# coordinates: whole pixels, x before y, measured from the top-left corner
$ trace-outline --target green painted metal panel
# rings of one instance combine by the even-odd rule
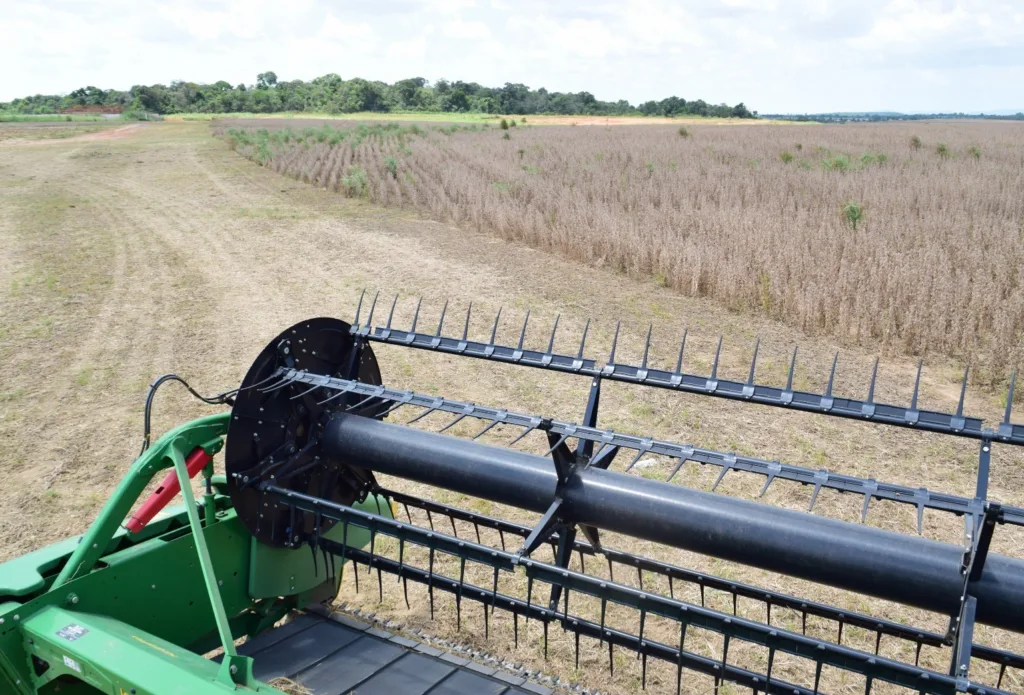
[[[55,571],[75,549],[78,543],[77,538],[70,538],[0,564],[0,598],[22,598],[29,597],[44,590],[46,586],[45,577]]]
[[[108,617],[67,610],[51,606],[38,612],[25,622],[22,628],[26,651],[50,665],[40,676],[33,676],[34,685],[39,687],[61,676],[69,676],[82,680],[103,692],[115,695],[132,692],[138,695],[218,695],[237,691],[234,687],[217,680],[219,665],[163,639],[125,623]],[[257,687],[253,690],[268,693],[279,692],[268,686]]]
[[[0,611],[5,600],[27,600],[47,589],[59,571],[81,542],[81,537],[72,537],[7,561],[0,564]],[[123,528],[119,528],[106,545],[103,555],[132,546],[173,529],[187,525],[184,505],[178,504],[161,511],[140,534],[130,534]],[[229,509],[229,499],[221,497],[216,500],[219,509]]]
[[[10,661],[4,668],[17,670],[24,679],[28,655],[24,653],[20,635],[21,624],[44,608],[58,606],[70,611],[89,613],[123,621],[137,629],[178,645],[189,645],[214,630],[215,622],[199,563],[194,540],[185,527],[107,555],[97,569],[23,604],[11,602],[0,616],[0,650]],[[218,514],[218,522],[204,530],[211,553],[213,566],[227,614],[236,615],[251,608],[254,602],[248,597],[249,535],[232,510]]]
[[[230,500],[220,493],[206,509],[216,514],[188,521],[189,508],[183,505],[159,515],[139,534],[129,534],[120,526],[153,475],[197,446],[218,450],[228,414],[224,413],[182,425],[166,435],[134,464],[87,533],[0,565],[0,693],[35,694],[37,684],[47,693],[56,690],[55,678],[61,675],[83,677],[88,663],[94,687],[118,695],[119,682],[135,683],[137,695],[148,695],[135,679],[149,676],[125,672],[121,664],[151,661],[153,673],[167,672],[156,682],[160,693],[178,693],[167,684],[206,679],[210,672],[221,688],[232,688],[231,677],[267,689],[241,673],[225,678],[225,668],[202,659],[187,648],[208,645],[220,626],[222,637],[256,633],[270,625],[297,602],[333,597],[338,585],[329,583],[322,565],[314,573],[310,550],[279,550],[256,544],[230,507]],[[58,651],[66,646],[52,626],[71,617],[77,622],[67,622],[107,637],[77,647],[105,645],[99,652],[63,651],[80,669],[68,665]],[[62,661],[36,683],[29,651],[39,656],[45,648]],[[386,501],[370,497],[360,508],[390,516],[392,511]],[[371,542],[367,530],[350,528],[347,542],[358,547]],[[209,591],[215,591],[229,620],[217,622]],[[200,533],[209,553],[200,553],[195,533]],[[251,670],[251,664],[238,657],[239,669]],[[223,492],[224,480],[213,480],[218,492]],[[207,693],[196,686],[179,692]],[[146,656],[145,648],[163,655]],[[228,655],[228,665],[237,663]]]
[[[157,472],[173,466],[175,457],[183,457],[196,447],[201,446],[211,452],[218,450],[222,445],[230,413],[225,412],[203,418],[181,425],[166,434],[136,460],[96,519],[85,534],[54,582],[56,587],[90,571],[103,554],[146,486]]]
[[[308,593],[328,581],[329,567],[325,567],[323,555],[319,551],[315,554],[307,547],[295,549],[273,547],[262,543],[253,538],[250,556],[249,595],[253,598],[268,598]],[[341,524],[336,524],[323,534],[325,538],[340,542],[343,531],[347,536],[347,544],[351,547],[364,547],[370,545],[370,533],[367,529],[351,526],[346,531]],[[392,510],[387,500],[370,495],[367,499],[354,505],[358,509],[392,518]],[[340,573],[340,561],[335,558],[338,577],[334,578],[334,594],[336,594]]]

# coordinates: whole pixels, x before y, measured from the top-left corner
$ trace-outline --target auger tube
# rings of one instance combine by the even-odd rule
[[[561,491],[570,521],[929,610],[948,614],[957,612],[965,581],[960,569],[964,548],[930,540],[595,468],[577,470]],[[391,424],[365,417],[341,413],[332,416],[322,438],[323,453],[351,465],[543,514],[555,498],[557,478],[551,459],[539,456]],[[1024,561],[990,553],[980,580],[971,586],[977,601],[976,621],[1024,634]]]

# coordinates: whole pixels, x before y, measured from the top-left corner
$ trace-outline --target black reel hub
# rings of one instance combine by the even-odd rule
[[[328,394],[284,377],[290,368],[378,385],[383,382],[372,348],[352,335],[349,323],[328,317],[302,321],[283,332],[264,348],[247,373],[235,401],[227,437],[225,464],[230,496],[240,519],[257,540],[276,546],[295,546],[314,532],[315,522],[311,514],[293,513],[266,499],[259,486],[268,484],[346,505],[363,498],[376,485],[372,472],[323,455],[319,442],[330,411],[343,410],[359,405],[359,414],[380,418],[387,403],[358,403],[364,398],[349,394]],[[321,519],[318,530],[325,531],[333,522]]]

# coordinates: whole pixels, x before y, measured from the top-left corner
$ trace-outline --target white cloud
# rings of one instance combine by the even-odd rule
[[[485,39],[491,36],[490,30],[484,22],[480,21],[466,21],[459,19],[447,21],[442,24],[442,33],[445,37],[453,39]]]
[[[917,111],[1024,108],[1024,17],[1018,0],[692,0],[565,0],[556,4],[540,0],[295,0],[285,9],[273,0],[114,0],[74,2],[39,0],[32,3],[0,2],[0,61],[11,67],[0,85],[0,102],[25,94],[64,92],[89,84],[109,88],[175,80],[253,82],[258,71],[275,70],[281,79],[309,79],[329,72],[389,81],[416,75],[472,81],[490,85],[518,82],[555,91],[588,91],[603,99],[625,98],[634,103],[675,94],[715,102],[744,103],[763,112],[886,109]]]

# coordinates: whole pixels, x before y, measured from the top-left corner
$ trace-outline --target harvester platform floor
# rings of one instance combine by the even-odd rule
[[[265,683],[285,677],[317,695],[484,695],[547,695],[550,690],[503,671],[499,671],[387,632],[340,614],[325,614],[306,613],[239,646],[238,652],[254,657],[254,676]]]

